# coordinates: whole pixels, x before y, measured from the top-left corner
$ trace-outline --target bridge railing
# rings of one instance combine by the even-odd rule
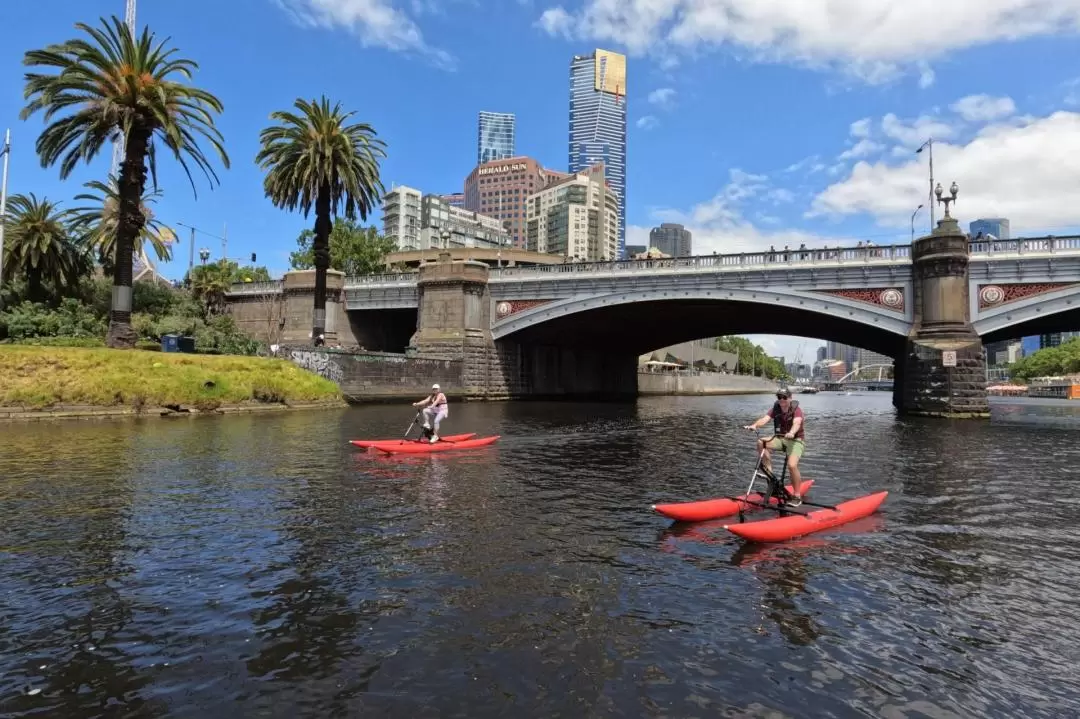
[[[1009,254],[1013,255],[1034,254],[1075,253],[1080,252],[1080,236],[1056,236],[1033,238],[1021,238],[1005,240],[1000,239],[972,241],[970,245],[970,255],[990,256]]]
[[[271,281],[251,282],[233,283],[226,292],[227,295],[234,296],[253,296],[273,294],[278,294],[282,292],[284,287],[284,280],[273,280]]]
[[[776,269],[822,265],[833,266],[847,264],[885,264],[910,261],[910,245],[892,245],[857,248],[815,249],[802,249],[702,256],[597,262],[579,262],[521,267],[492,268],[490,274],[493,279],[539,276],[610,273],[645,271],[660,272],[698,269],[703,270],[727,269],[734,270],[751,268]]]
[[[490,268],[491,279],[609,274],[629,272],[671,272],[701,270],[738,270],[743,269],[776,270],[799,267],[910,263],[911,245],[885,245],[862,247],[799,249],[694,256],[690,257],[598,262],[572,262],[544,265]],[[970,252],[975,257],[1054,253],[1080,253],[1080,236],[1070,236],[971,241]],[[419,278],[416,271],[346,277],[345,289],[363,289],[369,287],[413,286]],[[226,293],[231,296],[258,295],[283,291],[283,280],[268,282],[236,283]]]

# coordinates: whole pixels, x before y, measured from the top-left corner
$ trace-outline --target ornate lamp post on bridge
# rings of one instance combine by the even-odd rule
[[[938,202],[945,205],[945,213],[942,221],[952,219],[949,213],[949,203],[956,201],[959,189],[955,181],[951,185],[950,189],[951,197],[943,197],[943,189],[940,182],[936,184],[935,193]]]
[[[984,418],[990,416],[986,391],[985,360],[981,339],[972,326],[969,305],[969,245],[967,237],[950,211],[950,205],[958,200],[959,186],[953,181],[947,196],[939,182],[934,189],[935,202],[945,205],[944,215],[929,235],[912,243],[913,329],[906,340],[903,362],[898,362],[899,380],[895,385],[894,400],[903,412],[917,415],[962,418]]]

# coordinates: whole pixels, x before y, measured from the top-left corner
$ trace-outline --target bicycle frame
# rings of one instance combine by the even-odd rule
[[[785,449],[776,450],[784,453],[783,469],[779,478],[769,469],[764,466],[764,457],[767,450],[764,446],[760,452],[748,487],[745,495],[748,499],[753,491],[754,485],[759,475],[765,479],[766,485],[766,491],[762,496],[761,501],[767,505],[772,497],[776,499],[778,509],[782,512],[791,495],[786,489],[784,482],[787,468],[787,453]],[[768,438],[767,443],[778,437],[783,438],[782,434],[774,434]],[[743,512],[742,503],[740,503],[739,514],[740,521],[743,521]],[[761,436],[755,433],[757,439],[761,439]]]

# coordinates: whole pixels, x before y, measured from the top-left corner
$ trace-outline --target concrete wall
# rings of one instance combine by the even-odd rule
[[[639,372],[637,376],[637,388],[640,395],[721,395],[744,394],[769,394],[775,392],[779,386],[778,382],[753,376],[707,373],[692,375],[661,373]]]
[[[297,346],[280,348],[278,356],[291,361],[295,364],[337,383],[348,401],[355,402],[411,399],[415,401],[429,395],[432,383],[439,383],[443,392],[452,397],[466,397],[462,381],[462,361],[458,359],[444,359],[409,357],[397,354]]]

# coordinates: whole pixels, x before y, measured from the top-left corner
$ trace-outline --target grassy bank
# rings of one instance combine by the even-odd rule
[[[100,348],[45,347],[8,345],[0,347],[0,408],[45,409],[61,406],[128,407],[167,407],[176,405],[206,411],[224,406],[257,403],[308,402],[341,399],[340,391],[336,384],[283,360],[235,356],[181,354],[134,350],[125,351]]]

